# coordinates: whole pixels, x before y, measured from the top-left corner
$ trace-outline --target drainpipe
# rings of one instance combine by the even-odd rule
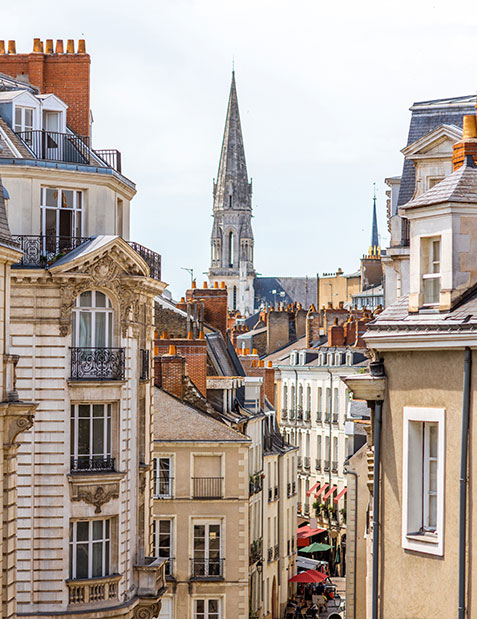
[[[379,574],[379,520],[380,498],[379,494],[380,488],[380,462],[381,440],[381,425],[382,405],[382,401],[376,401],[375,405],[374,424],[374,460],[373,483],[373,558],[372,581],[372,619],[378,619],[378,596]]]
[[[356,608],[356,598],[357,580],[356,576],[357,564],[357,545],[358,505],[358,475],[354,470],[348,469],[346,465],[343,471],[346,475],[350,475],[354,476],[355,494],[355,505],[354,528],[354,547],[353,570],[354,575],[353,582],[353,619],[356,619],[357,615]]]
[[[472,356],[470,348],[466,346],[464,354],[463,398],[462,419],[461,454],[460,477],[459,481],[460,489],[459,524],[459,538],[458,601],[458,619],[464,619],[466,614],[465,605],[465,600],[466,580],[465,576],[466,562],[466,519],[467,497],[468,444],[469,432],[470,398]]]
[[[332,451],[332,407],[333,385],[333,375],[331,371],[327,369],[330,379],[330,383],[328,403],[329,417],[329,449],[328,451],[329,469],[328,475],[329,479],[329,489],[331,489],[331,473],[332,463],[331,459]]]

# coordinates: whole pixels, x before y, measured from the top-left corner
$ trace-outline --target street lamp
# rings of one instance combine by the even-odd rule
[[[194,280],[194,273],[193,268],[181,267],[181,269],[187,271],[189,274],[191,278],[191,287]]]

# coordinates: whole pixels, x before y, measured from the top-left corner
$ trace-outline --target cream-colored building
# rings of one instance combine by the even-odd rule
[[[456,143],[453,154],[454,172],[430,189],[406,204],[399,212],[410,221],[410,294],[387,309],[369,326],[365,338],[375,360],[370,373],[347,379],[348,386],[360,397],[368,400],[373,407],[374,479],[374,521],[372,566],[375,572],[369,613],[388,618],[429,619],[433,617],[474,617],[477,612],[475,601],[476,581],[472,568],[472,559],[476,543],[473,533],[476,523],[472,502],[476,481],[473,468],[477,438],[473,420],[475,409],[475,371],[472,361],[477,344],[475,315],[477,275],[475,256],[477,220],[476,116],[464,116],[463,140]],[[432,596],[425,593],[432,585]]]
[[[17,587],[17,612],[25,617],[153,617],[159,613],[161,596],[165,588],[164,563],[152,557],[152,386],[150,368],[154,297],[166,287],[160,280],[160,256],[127,240],[129,232],[129,201],[135,193],[134,184],[86,146],[65,124],[66,105],[54,95],[41,95],[28,85],[17,83],[17,87],[1,93],[0,118],[0,168],[8,195],[8,218],[14,239],[24,253],[11,270],[11,298],[10,355],[20,355],[17,367],[17,388],[20,400],[38,402],[35,426],[20,437],[18,450]],[[57,131],[48,131],[53,115]]]

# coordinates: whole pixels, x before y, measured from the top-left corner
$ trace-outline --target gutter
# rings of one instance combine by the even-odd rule
[[[466,614],[465,602],[466,586],[466,546],[467,486],[468,464],[469,422],[470,410],[471,390],[472,353],[469,347],[466,347],[464,353],[463,393],[462,416],[461,457],[459,487],[460,485],[459,513],[459,544],[458,567],[458,619],[464,619]]]
[[[357,567],[357,537],[358,531],[357,527],[358,523],[358,475],[355,471],[348,469],[345,461],[345,467],[343,471],[346,475],[350,475],[354,476],[355,482],[355,506],[354,529],[354,547],[353,568],[354,572],[353,585],[353,619],[356,619],[357,615],[356,602],[357,576],[356,577]]]
[[[376,401],[375,405],[374,426],[374,459],[373,482],[373,555],[372,578],[372,619],[378,619],[378,597],[379,575],[379,521],[380,499],[380,462],[381,440],[381,429],[382,401]]]

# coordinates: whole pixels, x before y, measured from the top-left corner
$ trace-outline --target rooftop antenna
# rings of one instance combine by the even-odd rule
[[[187,271],[189,274],[191,278],[191,287],[194,280],[194,273],[193,268],[181,267],[181,269]]]

